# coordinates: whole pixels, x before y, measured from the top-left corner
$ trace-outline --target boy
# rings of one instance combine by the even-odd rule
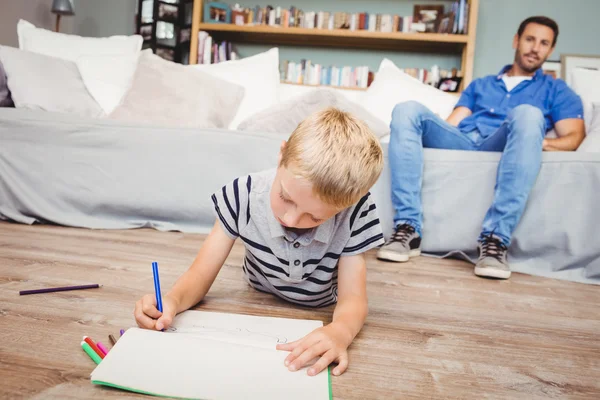
[[[267,292],[299,305],[319,307],[337,303],[331,323],[292,343],[277,346],[278,350],[291,351],[284,363],[292,372],[302,368],[316,357],[321,358],[307,370],[309,375],[316,375],[333,362],[339,363],[332,373],[337,376],[346,370],[348,363],[347,349],[364,324],[367,313],[366,278],[366,263],[362,253],[384,243],[382,232],[374,204],[368,192],[380,175],[383,165],[382,149],[377,139],[365,124],[345,112],[330,108],[311,115],[300,123],[287,142],[282,142],[277,169],[254,174],[234,180],[212,196],[217,217],[215,225],[203,244],[194,262],[163,298],[163,313],[158,312],[154,294],[147,294],[135,304],[136,323],[142,328],[162,330],[170,325],[175,315],[197,304],[208,291],[238,237],[242,239],[246,248],[243,270],[248,284],[257,290]]]

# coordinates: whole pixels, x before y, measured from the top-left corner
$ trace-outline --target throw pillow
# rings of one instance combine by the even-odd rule
[[[24,20],[19,20],[17,27],[20,49],[76,62],[82,76],[83,81],[91,95],[100,105],[106,115],[110,114],[119,103],[131,84],[137,63],[137,59],[144,39],[139,35],[126,36],[122,35],[108,37],[92,38],[54,32],[36,27],[32,24]]]
[[[86,55],[79,57],[76,63],[85,85],[92,96],[102,108],[107,115],[113,112],[116,107],[118,106],[129,89],[138,63],[139,53],[112,56],[108,55]]]
[[[76,65],[73,62],[5,46],[0,46],[0,61],[3,65],[8,79],[8,87],[16,108],[24,108],[76,114],[81,116],[98,117],[103,115],[102,109],[91,96],[84,85]]]
[[[244,87],[245,91],[244,98],[234,119],[229,126],[230,129],[236,129],[242,121],[262,110],[267,108],[276,103],[280,81],[279,62],[279,51],[277,47],[262,53],[239,60],[227,61],[215,64],[199,64],[192,67],[198,70]]]
[[[245,88],[225,81],[193,68],[165,60],[155,54],[149,49],[142,51],[130,90],[126,95],[123,101],[110,116],[109,118],[137,122],[145,122],[173,126],[204,128],[226,128],[232,121],[243,98]]]
[[[7,84],[7,79],[5,71],[0,60],[0,107],[13,107],[14,105]]]
[[[288,100],[260,112],[252,116],[241,123],[238,129],[242,131],[255,131],[291,134],[301,121],[311,114],[330,106],[349,112],[366,123],[376,136],[379,138],[389,133],[389,127],[384,122],[380,120],[360,105],[348,100],[343,94],[327,89],[317,89]]]
[[[586,127],[589,131],[593,117],[593,103],[600,103],[600,71],[596,70],[581,68],[575,68],[572,73],[572,88],[581,98],[584,109],[584,119]]]
[[[592,152],[596,152],[600,153],[600,103],[594,103],[592,106],[592,114],[590,126],[587,132],[586,137],[580,146],[579,145],[578,151]]]
[[[393,109],[397,103],[411,100],[419,102],[444,119],[449,116],[458,100],[455,95],[449,94],[431,86],[425,84],[403,72],[390,60],[384,58],[374,80],[367,91],[364,100],[365,107],[374,115],[383,121],[389,126]]]
[[[17,25],[17,30],[19,45],[20,49],[68,60],[76,62],[81,55],[110,55],[133,54],[139,53],[144,39],[139,35],[125,36],[123,35],[99,38],[93,38],[54,32],[44,29],[35,27],[33,24],[21,19]]]

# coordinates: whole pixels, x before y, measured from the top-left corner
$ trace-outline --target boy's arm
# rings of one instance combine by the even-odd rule
[[[144,328],[161,330],[169,327],[176,314],[186,310],[199,302],[207,293],[226,259],[235,241],[225,233],[218,220],[214,225],[212,230],[202,245],[194,261],[187,271],[179,277],[173,287],[163,298],[163,312],[157,311],[155,295],[151,294],[146,295],[136,303],[134,314],[138,325]]]
[[[366,264],[363,254],[348,256],[341,256],[338,265],[338,302],[334,311],[332,323],[316,330],[300,340],[284,345],[278,345],[276,349],[292,351],[284,361],[290,370],[294,371],[303,367],[316,357],[321,357],[308,371],[308,375],[315,375],[328,367],[330,363],[335,361],[339,364],[333,371],[333,375],[340,375],[345,371],[348,365],[348,358],[347,349],[363,326],[368,313],[368,309],[366,289]]]
[[[199,302],[207,294],[223,264],[228,256],[235,241],[225,234],[218,220],[214,225],[212,230],[202,245],[194,261],[190,267],[177,281],[167,295],[172,297],[178,305],[176,313],[186,310]]]

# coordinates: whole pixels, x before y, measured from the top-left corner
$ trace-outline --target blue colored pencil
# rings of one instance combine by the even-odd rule
[[[156,299],[157,305],[157,309],[161,312],[163,311],[162,302],[162,298],[161,293],[159,276],[158,269],[158,264],[157,262],[153,262],[152,264],[154,280]]]

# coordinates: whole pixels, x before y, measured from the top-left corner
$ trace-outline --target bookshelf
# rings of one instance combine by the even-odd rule
[[[468,34],[415,33],[393,32],[374,32],[362,30],[334,29],[311,29],[295,27],[286,28],[274,26],[257,25],[253,26],[217,23],[202,23],[202,16],[205,0],[194,0],[192,27],[190,46],[190,63],[196,63],[198,47],[198,32],[202,30],[208,32],[219,40],[227,40],[236,42],[281,45],[367,49],[379,50],[412,51],[461,55],[461,64],[460,69],[463,74],[461,90],[467,86],[473,78],[474,57],[479,0],[469,0]]]

